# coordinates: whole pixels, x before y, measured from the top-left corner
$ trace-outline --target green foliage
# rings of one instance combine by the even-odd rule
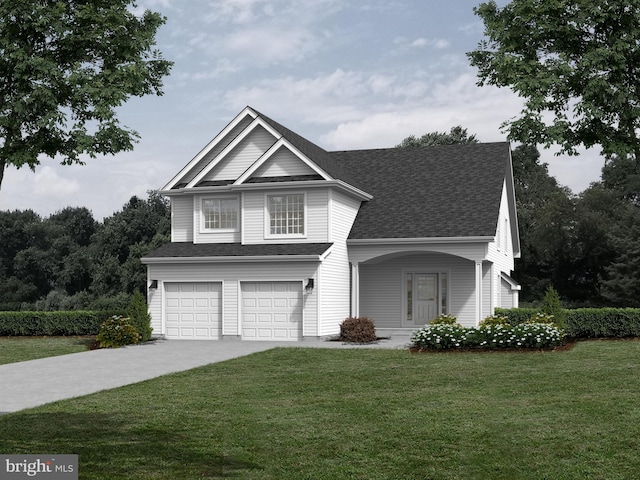
[[[116,348],[127,345],[136,344],[140,341],[140,336],[137,332],[134,326],[129,323],[129,319],[118,316],[113,316],[101,324],[99,332],[95,339],[99,342],[101,348]]]
[[[512,326],[504,324],[483,325],[477,328],[464,328],[457,325],[428,325],[412,334],[411,341],[419,348],[442,350],[467,348],[476,349],[527,348],[548,348],[562,344],[564,336],[563,330],[553,325],[545,324],[523,324]]]
[[[546,314],[548,313],[538,312],[527,320],[525,323],[528,324],[546,324],[557,325],[556,319],[555,319],[554,315]]]
[[[81,335],[95,335],[99,332],[100,326],[105,317],[121,314],[123,311],[76,311],[34,312],[25,311],[23,312],[0,312],[0,336],[58,336]]]
[[[429,323],[432,325],[440,325],[438,324],[447,325],[453,325],[457,324],[457,317],[447,314],[441,314],[437,316]]]
[[[466,128],[459,125],[451,128],[449,133],[443,132],[429,132],[418,138],[413,135],[407,137],[399,144],[395,147],[416,147],[442,145],[465,144],[472,144],[479,143],[475,134],[469,136]]]
[[[566,317],[566,331],[568,336],[575,338],[613,338],[640,337],[640,309],[626,308],[602,308],[598,309],[588,308],[568,310]]]
[[[506,122],[510,138],[526,144],[561,145],[561,153],[577,154],[577,146],[591,147],[599,144],[605,156],[633,157],[637,168],[640,164],[640,143],[636,134],[639,120],[637,105],[640,101],[640,92],[636,87],[640,64],[637,60],[640,50],[639,8],[637,2],[589,0],[570,2],[527,0],[513,0],[500,9],[494,1],[480,4],[474,11],[484,22],[487,39],[480,43],[477,50],[467,53],[472,65],[478,68],[479,85],[507,86],[526,101],[520,117]]]
[[[429,324],[414,332],[411,337],[411,341],[417,346],[421,348],[426,348],[440,350],[464,347],[466,343],[468,330],[457,324]]]
[[[509,326],[509,319],[503,315],[495,314],[490,316],[489,316],[484,319],[479,323],[479,327],[489,327],[499,325],[504,325]]]
[[[495,308],[495,315],[500,316],[506,317],[509,324],[512,325],[517,325],[523,323],[527,321],[533,316],[539,312],[539,309],[531,308],[521,308],[507,309]]]
[[[151,321],[151,317],[148,311],[146,302],[144,296],[137,290],[132,297],[127,310],[130,324],[134,327],[139,335],[142,342],[148,341],[151,337],[152,332]]]
[[[5,165],[34,167],[40,163],[39,156],[60,157],[65,164],[83,163],[79,155],[114,154],[124,150],[131,150],[139,135],[135,131],[120,125],[116,117],[116,110],[132,96],[161,95],[162,78],[169,73],[172,63],[163,59],[161,53],[154,48],[156,31],[166,21],[160,14],[147,10],[140,17],[133,13],[134,3],[130,0],[104,0],[80,3],[65,1],[52,3],[35,0],[23,0],[19,2],[0,1],[0,77],[4,79],[0,87],[3,108],[0,117],[0,184]]]
[[[170,208],[167,200],[155,192],[150,192],[147,200],[132,197],[122,210],[105,219],[103,223],[96,222],[86,208],[66,208],[44,219],[29,211],[0,212],[0,310],[94,310],[127,308],[130,295],[137,290],[146,292],[146,270],[140,261],[140,257],[170,240]]]
[[[375,326],[372,320],[366,317],[349,317],[340,324],[340,335],[339,339],[346,342],[361,343],[367,343],[377,341],[377,336],[375,330]]]
[[[545,314],[552,317],[555,321],[553,322],[563,329],[565,325],[565,311],[557,291],[551,286],[546,291],[541,310]]]

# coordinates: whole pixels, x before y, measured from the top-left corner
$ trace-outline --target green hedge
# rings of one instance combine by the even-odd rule
[[[0,312],[0,336],[55,336],[78,335],[97,335],[101,324],[113,315],[126,315],[126,311],[34,311]]]
[[[580,308],[582,309],[567,310],[566,323],[566,332],[568,336],[575,338],[611,338],[640,337],[640,309],[634,308]]]
[[[509,309],[495,308],[495,315],[504,316],[508,318],[509,324],[513,326],[521,324],[528,320],[537,313],[538,313],[542,310],[534,308],[519,308]]]
[[[566,309],[565,324],[565,335],[572,338],[611,338],[640,337],[640,309],[636,308],[583,308],[579,309]],[[496,309],[496,314],[507,316],[511,325],[517,325],[525,321],[540,310],[531,308],[519,308],[517,309]]]

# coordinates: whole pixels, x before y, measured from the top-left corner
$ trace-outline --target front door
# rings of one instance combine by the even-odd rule
[[[415,325],[425,325],[438,315],[438,274],[413,274],[414,280],[413,290],[415,293],[413,296],[413,319]]]

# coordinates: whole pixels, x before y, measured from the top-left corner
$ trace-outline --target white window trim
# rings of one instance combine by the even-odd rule
[[[281,193],[275,192],[264,193],[264,235],[265,239],[306,239],[308,230],[308,219],[307,196],[306,192],[302,191],[286,191]],[[269,196],[287,196],[290,195],[303,195],[304,213],[304,222],[303,226],[304,232],[303,234],[272,234],[270,227]]]
[[[240,202],[238,196],[204,196],[199,198],[199,233],[205,233],[210,234],[239,232],[240,228],[241,217]],[[236,227],[234,228],[221,228],[217,229],[213,228],[205,228],[204,202],[208,200],[235,200],[237,216]]]

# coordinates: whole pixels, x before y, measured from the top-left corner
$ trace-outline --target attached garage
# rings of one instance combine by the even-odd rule
[[[294,341],[302,339],[302,321],[303,303],[302,286],[301,282],[242,282],[241,287],[242,302],[241,325],[242,338],[246,340],[263,340]]]
[[[166,338],[173,339],[197,339],[208,340],[220,338],[221,314],[221,282],[183,282],[181,283],[165,283],[165,316],[166,320],[165,331]]]

